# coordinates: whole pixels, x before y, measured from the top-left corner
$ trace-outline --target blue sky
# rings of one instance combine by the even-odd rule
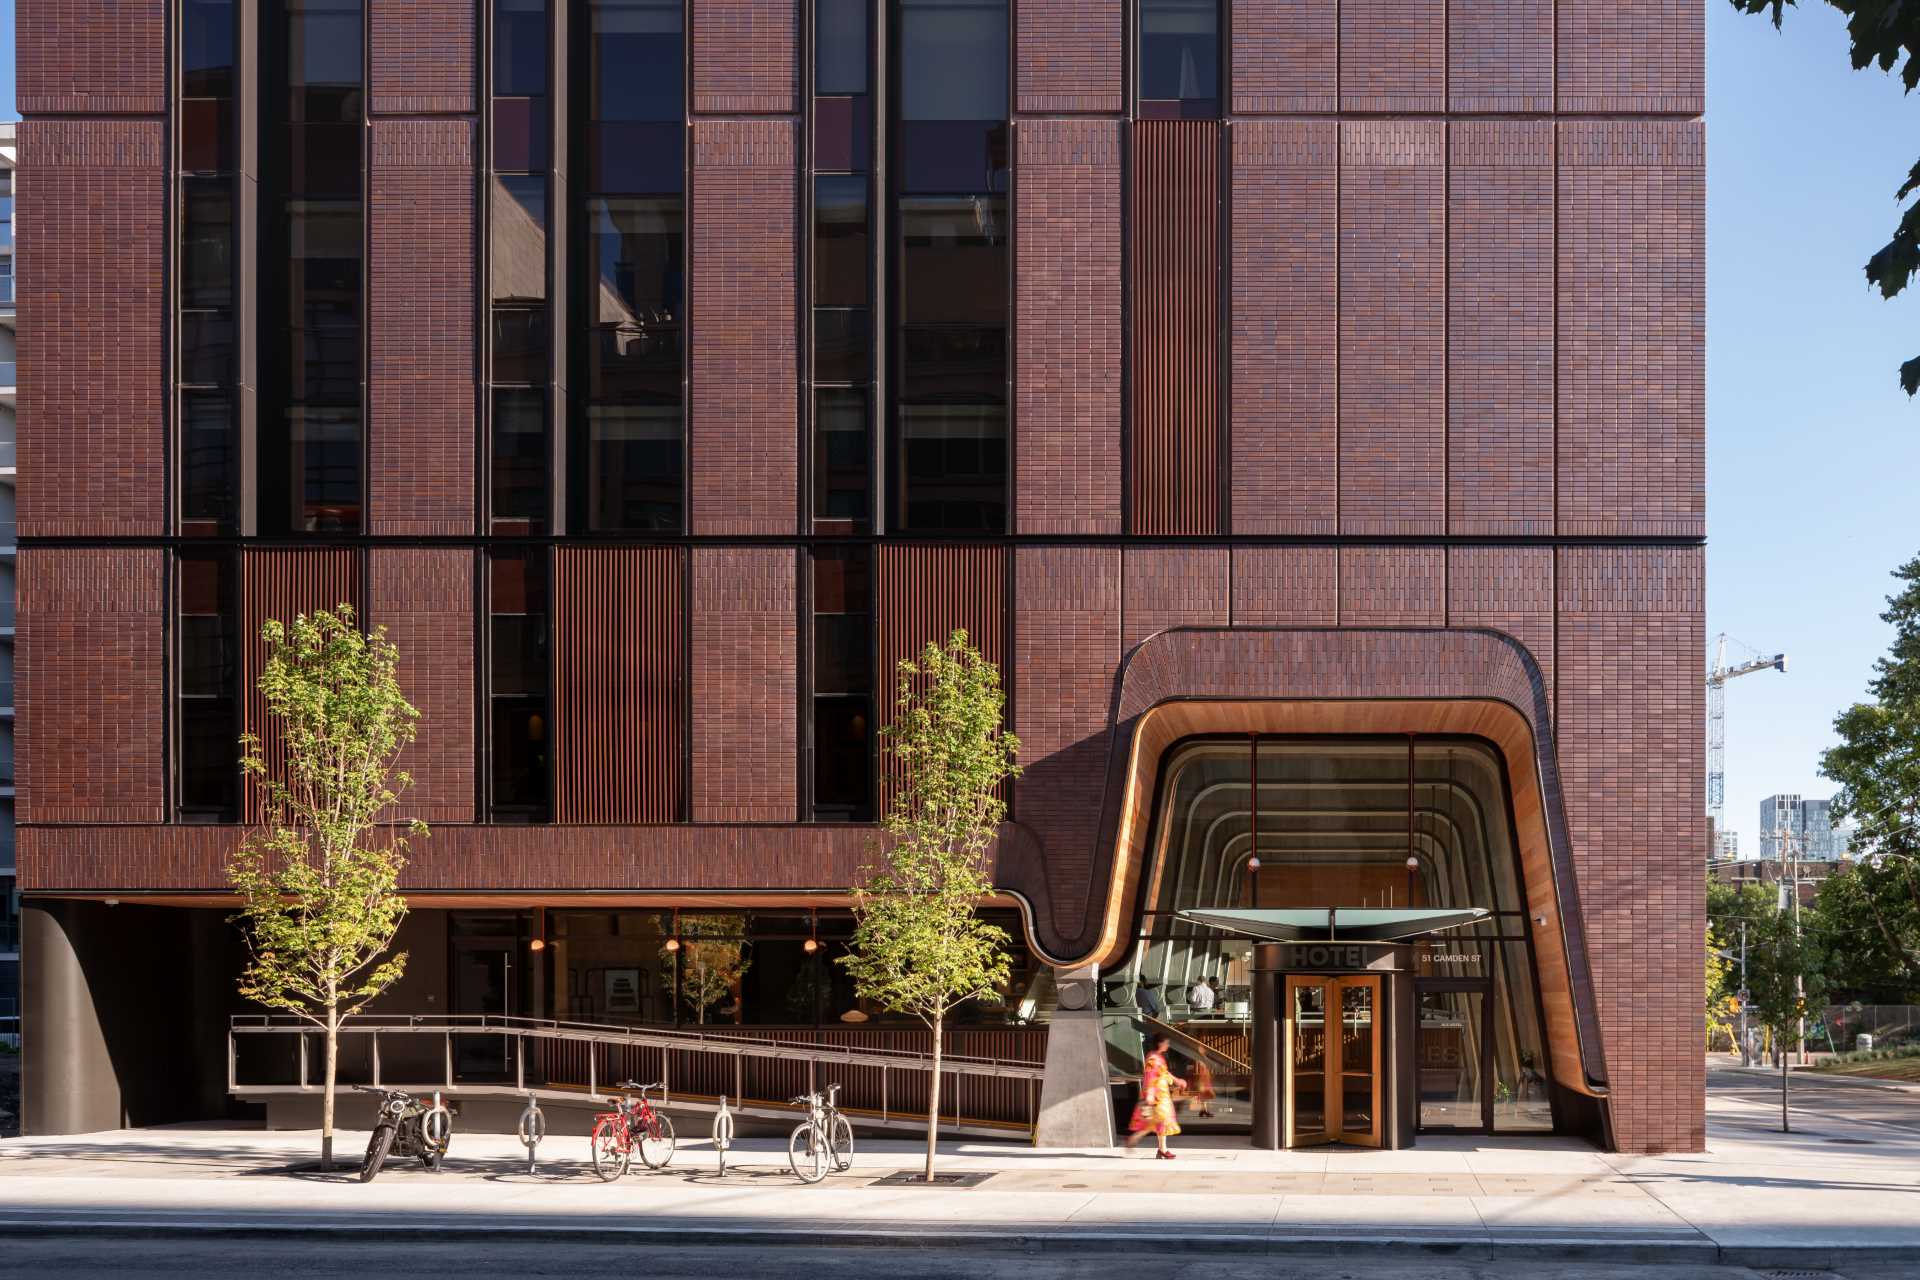
[[[1829,792],[1815,770],[1835,712],[1860,695],[1889,634],[1878,620],[1892,567],[1920,551],[1920,404],[1910,403],[1893,380],[1898,362],[1920,351],[1920,295],[1884,303],[1865,286],[1861,266],[1898,216],[1891,194],[1920,152],[1920,101],[1906,98],[1888,75],[1849,70],[1841,18],[1822,4],[1789,11],[1784,34],[1718,0],[1705,0],[1708,14],[1708,201],[1709,635],[1723,630],[1757,648],[1791,654],[1790,674],[1758,673],[1728,686],[1728,815],[1747,852],[1755,849],[1757,800],[1776,791]],[[14,119],[13,40],[0,37],[0,118]],[[0,0],[0,32],[12,33],[14,0]]]

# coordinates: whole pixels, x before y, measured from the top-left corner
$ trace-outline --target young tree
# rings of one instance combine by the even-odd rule
[[[393,824],[387,816],[412,780],[396,768],[397,757],[414,740],[418,711],[403,698],[396,675],[397,651],[380,629],[363,636],[348,604],[296,618],[290,627],[271,620],[262,628],[269,655],[257,684],[278,737],[271,744],[252,734],[243,737],[243,768],[259,789],[258,823],[231,860],[227,871],[244,904],[233,919],[243,926],[250,954],[238,984],[241,994],[270,1008],[291,1012],[325,1031],[325,1055],[321,1166],[331,1169],[338,1037],[341,1026],[402,975],[406,954],[385,957],[408,906],[396,889],[409,835],[426,836],[424,823]]]
[[[671,948],[663,945],[662,981],[671,994],[676,978],[676,963],[681,998],[695,1011],[697,1022],[704,1026],[709,1009],[735,991],[751,964],[744,939],[748,921],[742,914],[688,916],[680,923],[678,936],[668,941],[677,945]]]
[[[1769,918],[1750,924],[1748,974],[1750,1016],[1769,1032],[1779,1054],[1780,1068],[1782,1132],[1790,1132],[1789,1105],[1790,1054],[1787,1043],[1797,1035],[1800,1020],[1811,1010],[1819,1008],[1825,987],[1824,955],[1815,937],[1797,928],[1790,912],[1777,912]]]
[[[986,860],[1005,811],[1001,785],[1018,774],[1018,740],[1002,727],[1004,701],[999,670],[972,647],[964,631],[955,630],[943,646],[930,642],[917,660],[898,665],[895,720],[884,730],[895,792],[884,814],[878,861],[852,891],[856,924],[849,954],[841,958],[861,995],[888,1010],[913,1014],[931,1029],[933,1046],[925,1171],[928,1182],[934,1180],[944,1023],[957,1006],[971,999],[992,997],[1009,975],[1008,936],[978,917],[978,905],[992,890]]]

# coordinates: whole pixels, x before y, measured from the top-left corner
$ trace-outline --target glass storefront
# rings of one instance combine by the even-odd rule
[[[1477,739],[1402,736],[1389,738],[1246,738],[1192,740],[1170,754],[1163,768],[1139,936],[1129,960],[1107,982],[1108,1040],[1116,1079],[1137,1072],[1138,1039],[1149,1018],[1173,1037],[1175,1056],[1211,1077],[1216,1099],[1199,1125],[1236,1129],[1248,1124],[1246,1094],[1251,1075],[1250,942],[1176,917],[1180,910],[1214,908],[1485,908],[1491,915],[1472,926],[1438,934],[1415,944],[1415,1059],[1420,1127],[1534,1132],[1553,1128],[1520,865],[1502,763],[1495,750]]]

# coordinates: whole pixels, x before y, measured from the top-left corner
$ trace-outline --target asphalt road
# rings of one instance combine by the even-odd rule
[[[1920,1089],[1894,1087],[1861,1082],[1858,1077],[1827,1077],[1796,1070],[1788,1088],[1793,1129],[1814,1134],[1839,1122],[1887,1127],[1912,1133],[1920,1132]],[[1714,1125],[1759,1130],[1778,1130],[1780,1086],[1777,1072],[1762,1073],[1744,1070],[1708,1069],[1708,1090],[1718,1097],[1737,1099],[1767,1110],[1749,1116],[1745,1110],[1716,1116]]]
[[[282,1277],[532,1277],[645,1276],[652,1280],[775,1280],[798,1276],[856,1280],[985,1280],[1194,1280],[1544,1280],[1771,1280],[1775,1273],[1738,1267],[1669,1266],[1541,1262],[1470,1263],[1421,1259],[1265,1258],[1203,1255],[1100,1255],[1082,1258],[912,1250],[641,1249],[596,1244],[587,1239],[575,1246],[434,1242],[403,1246],[218,1239],[158,1243],[104,1239],[10,1240],[0,1242],[0,1275],[79,1277],[267,1276]],[[1920,1268],[1880,1268],[1792,1275],[1859,1280],[1920,1280]]]

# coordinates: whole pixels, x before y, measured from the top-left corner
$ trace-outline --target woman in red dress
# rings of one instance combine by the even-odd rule
[[[1163,1033],[1151,1039],[1145,1061],[1139,1101],[1133,1114],[1126,1146],[1131,1149],[1150,1131],[1155,1137],[1157,1146],[1156,1159],[1176,1158],[1167,1146],[1167,1138],[1181,1132],[1175,1109],[1174,1090],[1186,1088],[1186,1081],[1173,1075],[1168,1065],[1167,1054],[1171,1042]]]

